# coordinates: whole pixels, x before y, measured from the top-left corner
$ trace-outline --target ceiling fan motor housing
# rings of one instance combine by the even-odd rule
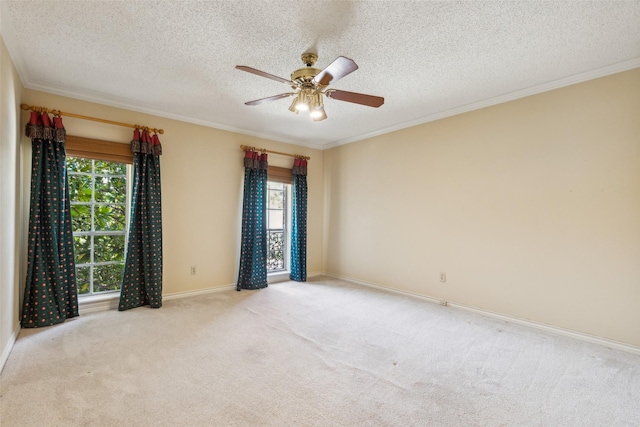
[[[298,84],[310,83],[313,79],[321,70],[311,67],[305,67],[307,68],[302,68],[294,71],[291,75],[291,80]]]
[[[313,67],[318,58],[316,54],[307,52],[301,55],[302,62],[307,66],[296,70],[291,74],[291,81],[301,85],[305,83],[310,83],[313,79],[321,70]]]

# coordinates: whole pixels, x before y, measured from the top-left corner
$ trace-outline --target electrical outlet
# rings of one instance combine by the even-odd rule
[[[441,272],[440,275],[440,282],[446,282],[446,274],[445,272]]]
[[[197,274],[196,267],[197,266],[193,265],[191,267],[191,275],[195,275]]]

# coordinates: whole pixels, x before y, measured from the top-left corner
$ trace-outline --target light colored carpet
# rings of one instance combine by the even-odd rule
[[[321,277],[305,284],[285,282],[257,291],[225,291],[194,297],[166,301],[161,309],[140,308],[124,312],[111,311],[88,314],[54,327],[22,331],[0,378],[0,425],[4,426],[518,426],[640,426],[640,357],[452,308]]]

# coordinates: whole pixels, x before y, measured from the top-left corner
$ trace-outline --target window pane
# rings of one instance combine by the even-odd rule
[[[271,208],[268,212],[268,229],[284,229],[284,211],[280,210],[271,210]]]
[[[284,232],[280,231],[279,232],[269,231],[268,236],[268,250],[267,271],[273,271],[284,270]]]
[[[284,191],[276,190],[270,190],[269,193],[269,204],[268,208],[273,209],[283,209],[284,207]]]
[[[93,282],[94,286],[94,293],[116,290],[120,290],[124,269],[124,263],[119,263],[117,264],[104,265],[94,266],[94,273]]]
[[[282,183],[269,181],[268,184],[268,188],[271,189],[280,190],[284,190],[286,184]]]
[[[96,231],[124,231],[126,223],[125,205],[99,205],[95,207],[94,218]]]
[[[101,161],[95,160],[95,174],[118,175],[125,175],[126,171],[126,164],[122,163],[115,162]]]
[[[94,244],[95,256],[94,262],[124,261],[124,255],[125,235],[117,235],[113,236],[94,236]]]
[[[127,166],[123,163],[75,158],[69,156],[67,166],[68,166],[75,255],[76,260],[79,294],[88,295],[120,289],[124,267],[127,186],[126,177]],[[116,235],[105,235],[105,232],[116,232]],[[103,265],[96,265],[96,263],[108,263]]]
[[[68,179],[69,185],[69,196],[71,202],[91,202],[92,193],[91,176],[70,174]]]
[[[76,264],[85,264],[91,262],[91,236],[74,236],[74,246],[75,260]]]
[[[95,202],[120,203],[126,203],[126,194],[125,190],[126,182],[125,178],[109,177],[101,177],[97,176],[95,184]]]
[[[78,205],[72,204],[71,207],[72,227],[74,232],[87,232],[92,230],[91,222],[91,205]]]
[[[81,267],[76,269],[76,273],[78,292],[80,294],[86,294],[90,293],[90,267]]]
[[[66,159],[67,168],[69,172],[78,172],[91,173],[92,167],[92,160],[90,159],[79,158],[70,156],[67,156]]]

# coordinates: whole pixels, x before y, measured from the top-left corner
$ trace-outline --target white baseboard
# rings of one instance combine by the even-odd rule
[[[236,286],[234,283],[230,285],[226,285],[190,291],[180,292],[169,294],[163,295],[163,301],[183,298],[200,295],[222,291],[235,290]]]
[[[514,317],[493,312],[487,310],[479,309],[460,304],[431,297],[371,283],[344,276],[327,273],[323,273],[323,275],[342,280],[355,284],[369,287],[424,300],[441,305],[473,312],[482,315],[533,328],[551,333],[576,339],[600,345],[609,348],[640,355],[640,347],[625,343],[576,331],[537,322],[530,320]]]
[[[96,298],[89,298],[79,301],[79,309],[80,315],[96,312],[118,309],[120,293],[114,293]],[[235,285],[225,285],[218,287],[212,287],[198,290],[181,292],[169,294],[163,294],[163,301],[182,298],[226,290],[235,289]]]
[[[199,290],[182,292],[165,295],[163,295],[163,300],[168,300],[182,298],[209,293],[236,289],[236,284],[219,286],[207,288]],[[290,281],[289,276],[290,272],[278,274],[279,273],[273,274],[268,277],[268,284],[272,284],[281,283],[286,281]],[[307,273],[307,278],[317,277],[323,274],[319,272]]]
[[[275,273],[268,274],[268,284],[280,283],[283,282],[290,281],[290,270],[285,272]],[[315,277],[322,275],[320,272],[312,272],[307,274],[307,279]]]
[[[89,298],[79,301],[79,310],[81,315],[96,312],[117,309],[119,301],[119,293],[115,293],[97,298]],[[197,290],[173,293],[169,294],[163,294],[163,301],[188,297],[223,291],[232,290],[236,290],[236,284],[226,285],[206,288]],[[282,275],[277,275],[269,280],[269,284],[289,281],[289,272],[286,272],[286,278]],[[308,278],[320,276],[323,273],[317,272],[307,274]]]
[[[6,345],[2,350],[2,353],[0,357],[0,373],[1,373],[7,361],[15,343],[17,338],[20,331],[20,323],[18,323],[15,329],[9,339]]]
[[[429,302],[434,303],[441,305],[445,305],[443,301],[439,299],[432,297],[414,293],[401,290],[394,288],[379,285],[345,276],[337,275],[329,273],[323,273],[322,275],[349,282],[355,284],[369,287],[390,292],[424,300]]]
[[[455,303],[447,302],[447,306],[477,313],[483,315],[522,325],[540,330],[559,335],[568,337],[618,350],[640,355],[640,347],[625,343],[576,331],[525,319],[504,315],[486,310],[478,309]]]

